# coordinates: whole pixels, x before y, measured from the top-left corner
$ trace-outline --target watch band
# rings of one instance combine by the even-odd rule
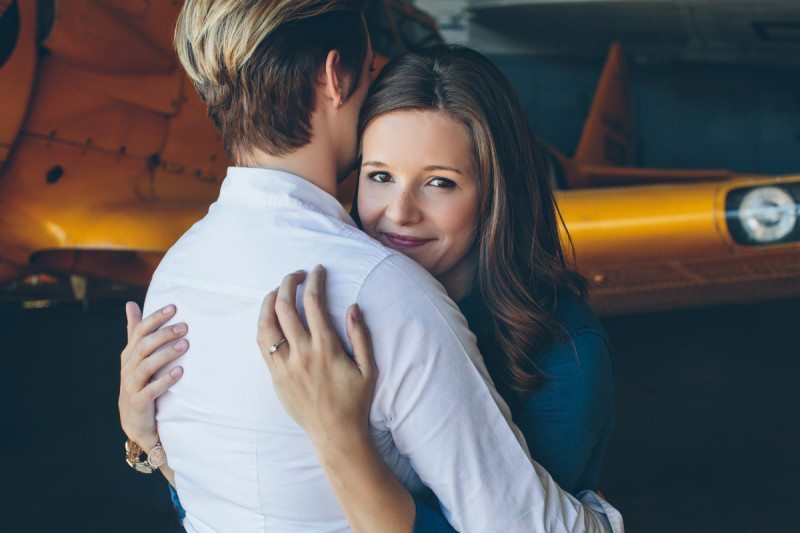
[[[139,473],[151,474],[165,463],[167,459],[166,453],[163,447],[159,441],[143,459],[144,453],[140,445],[129,439],[125,442],[126,460],[127,464]]]

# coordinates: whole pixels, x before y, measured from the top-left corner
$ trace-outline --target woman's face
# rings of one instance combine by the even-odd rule
[[[409,256],[441,280],[471,266],[468,255],[475,241],[478,205],[478,186],[474,173],[467,129],[444,114],[436,111],[398,111],[379,116],[369,124],[362,136],[362,164],[360,170],[358,196],[358,211],[365,231],[380,242]]]

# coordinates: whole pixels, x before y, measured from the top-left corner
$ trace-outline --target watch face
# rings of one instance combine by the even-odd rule
[[[151,467],[158,468],[164,464],[167,460],[167,456],[165,451],[163,447],[159,445],[153,448],[148,455],[147,460]]]

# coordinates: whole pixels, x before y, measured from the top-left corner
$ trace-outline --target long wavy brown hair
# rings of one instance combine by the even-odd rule
[[[544,379],[534,360],[563,332],[553,316],[556,299],[567,291],[579,297],[585,297],[587,283],[567,262],[558,229],[560,217],[544,165],[542,150],[531,133],[524,111],[510,83],[496,66],[478,52],[460,46],[438,46],[423,51],[404,54],[392,60],[373,83],[362,110],[359,128],[361,132],[376,118],[387,113],[406,110],[435,111],[444,113],[468,129],[480,195],[476,239],[478,258],[476,283],[480,299],[466,314],[492,377],[499,391],[512,405],[539,387]]]

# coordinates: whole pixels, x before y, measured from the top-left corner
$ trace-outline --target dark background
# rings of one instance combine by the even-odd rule
[[[796,483],[800,469],[797,453],[800,443],[800,352],[797,347],[800,299],[755,305],[605,318],[615,351],[617,390],[617,420],[604,470],[602,490],[622,512],[629,532],[792,532],[800,521],[800,497]],[[125,341],[124,300],[91,303],[86,310],[79,304],[64,304],[48,309],[22,310],[18,304],[0,304],[0,337],[4,338],[3,404],[5,408],[3,445],[6,464],[3,484],[8,505],[1,515],[0,530],[11,531],[176,531],[164,479],[136,473],[126,465],[116,405],[119,380],[119,354]]]

